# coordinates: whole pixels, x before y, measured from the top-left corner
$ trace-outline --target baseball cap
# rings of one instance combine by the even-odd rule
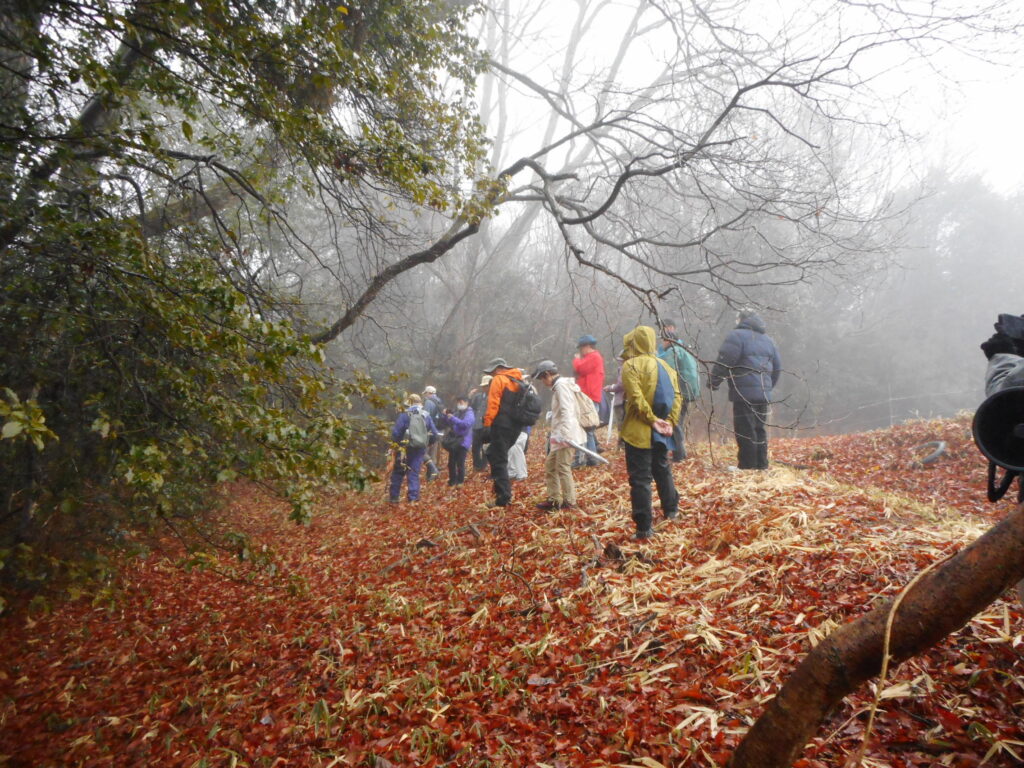
[[[547,373],[557,373],[557,366],[552,360],[544,360],[537,364],[531,378],[535,379],[540,376]]]

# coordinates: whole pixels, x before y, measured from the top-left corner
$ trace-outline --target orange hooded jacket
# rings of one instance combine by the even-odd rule
[[[522,370],[515,368],[496,370],[490,383],[488,391],[487,407],[483,420],[483,427],[491,427],[500,410],[502,397],[505,392],[518,392],[523,384]]]

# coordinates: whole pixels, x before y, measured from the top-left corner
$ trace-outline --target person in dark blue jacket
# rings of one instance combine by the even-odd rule
[[[753,311],[745,310],[740,312],[737,325],[727,336],[720,347],[717,360],[712,370],[710,384],[713,391],[724,381],[728,381],[730,400],[733,404],[734,427],[738,450],[738,469],[768,469],[768,441],[766,427],[769,406],[772,400],[772,392],[782,372],[780,357],[775,342],[767,335],[764,321]]]
[[[389,489],[389,502],[399,503],[403,480],[407,480],[407,498],[412,502],[419,500],[420,488],[420,472],[430,443],[435,441],[439,433],[433,420],[422,407],[422,401],[419,395],[411,394],[406,401],[407,409],[399,415],[391,432],[392,442],[401,447],[396,449]]]

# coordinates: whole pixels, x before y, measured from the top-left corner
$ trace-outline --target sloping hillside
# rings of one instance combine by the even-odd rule
[[[971,443],[967,420],[916,423],[863,435],[778,441],[772,445],[777,467],[766,473],[729,472],[724,463],[732,448],[696,446],[691,460],[675,466],[684,502],[678,521],[658,523],[656,537],[641,546],[632,541],[623,457],[610,450],[612,468],[579,472],[581,509],[546,515],[531,508],[542,494],[540,446],[531,449],[531,479],[517,486],[517,502],[507,509],[486,510],[489,484],[478,475],[460,490],[430,484],[420,504],[388,506],[381,491],[327,498],[311,527],[295,528],[277,503],[244,484],[233,488],[225,508],[229,521],[267,546],[245,563],[229,557],[182,560],[157,555],[132,563],[120,584],[98,597],[62,603],[50,613],[8,616],[0,625],[6,650],[0,665],[0,765],[499,766],[719,766],[804,651],[832,628],[900,589],[916,571],[970,541],[1011,507],[984,503],[985,463]],[[1024,673],[1019,648],[1024,630],[1020,606],[1009,596],[926,655],[898,667],[887,682],[865,766],[1011,766],[1024,760]],[[863,689],[834,714],[805,753],[805,766],[839,766],[860,744],[873,690]],[[948,453],[928,467],[914,467],[914,447],[931,440],[946,440]]]

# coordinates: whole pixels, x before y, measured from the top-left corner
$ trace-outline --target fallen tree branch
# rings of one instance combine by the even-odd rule
[[[832,708],[863,682],[879,673],[882,662],[886,624],[892,603],[891,599],[858,619],[839,628],[815,647],[795,670],[744,738],[729,763],[731,768],[786,768],[792,764]],[[891,638],[892,658],[897,663],[925,650],[961,627],[998,597],[1008,587],[1024,577],[1024,505],[949,560],[923,577],[905,596],[893,620]]]
[[[911,581],[900,593],[893,602],[887,615],[883,645],[883,654],[882,665],[874,697],[860,747],[853,768],[860,768],[867,750],[872,732],[874,722],[881,699],[887,677],[889,664],[891,657],[890,650],[893,624],[899,607],[905,597],[910,591],[925,575],[951,558],[952,555],[942,560],[934,562],[914,577]]]

